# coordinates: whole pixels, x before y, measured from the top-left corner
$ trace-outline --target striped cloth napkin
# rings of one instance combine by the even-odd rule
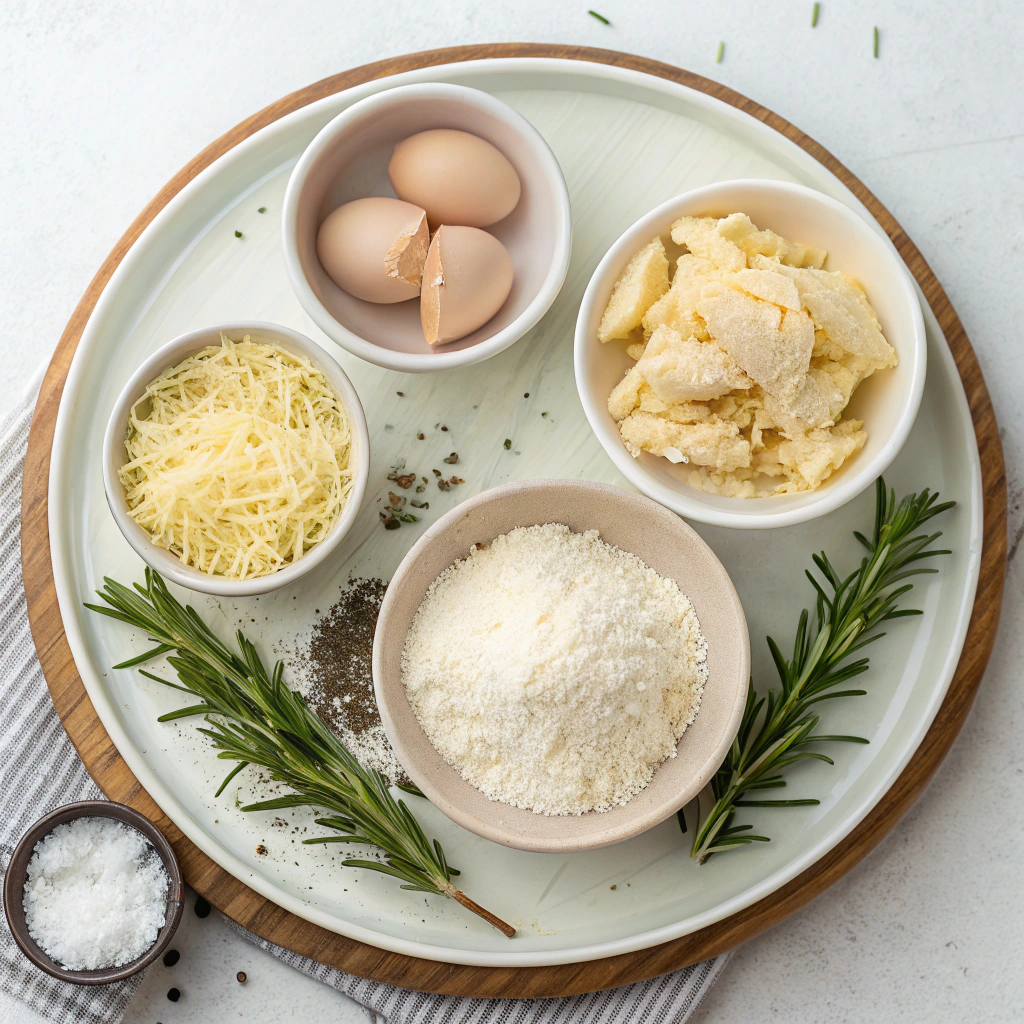
[[[64,732],[50,699],[29,629],[20,560],[20,510],[22,469],[39,380],[0,424],[0,761],[0,873],[6,869],[18,839],[36,819],[58,806],[77,800],[103,798]],[[245,938],[301,972],[343,992],[375,1015],[377,1024],[619,1024],[681,1024],[691,1016],[724,967],[728,954],[643,983],[570,998],[529,1000],[477,999],[434,995],[401,989],[349,975],[274,945],[228,921]],[[35,969],[18,949],[4,923],[0,925],[0,989],[24,1001],[45,1018],[64,1024],[117,1024],[142,976],[113,985],[93,988],[75,986],[52,978]]]

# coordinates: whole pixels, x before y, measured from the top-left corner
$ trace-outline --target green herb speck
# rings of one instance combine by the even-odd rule
[[[593,10],[588,10],[588,14],[606,26],[610,26],[611,24],[610,20],[605,17],[597,12]]]
[[[265,207],[260,207],[257,212],[260,214],[264,214],[265,213],[267,208]]]
[[[873,26],[873,54],[874,58],[879,58],[879,30],[877,26]]]
[[[811,27],[816,27],[818,21],[820,6],[819,2],[815,2],[813,6],[812,12]]]
[[[239,230],[235,230],[234,234],[236,238],[242,238],[243,236],[242,232]]]
[[[724,55],[724,41],[719,41],[716,57],[716,63],[721,63]]]
[[[503,446],[505,450],[510,450],[512,445],[511,439],[507,438],[503,441]]]

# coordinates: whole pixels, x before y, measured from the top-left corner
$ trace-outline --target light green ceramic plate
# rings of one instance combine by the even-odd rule
[[[179,704],[173,694],[129,671],[108,671],[145,642],[131,630],[81,609],[105,573],[124,581],[141,578],[142,565],[122,538],[105,505],[100,468],[101,436],[117,394],[138,364],[168,339],[203,324],[240,318],[279,322],[332,346],[301,310],[287,282],[279,244],[279,211],[289,171],[314,133],[347,105],[377,90],[413,81],[455,81],[492,92],[522,111],[549,140],[566,173],[575,217],[573,257],[562,295],[532,334],[489,362],[448,373],[408,377],[365,364],[332,347],[362,397],[373,439],[371,481],[362,515],[336,556],[293,588],[244,603],[196,598],[196,606],[226,633],[240,623],[267,651],[296,649],[318,610],[326,610],[350,575],[389,577],[420,529],[382,530],[376,500],[387,493],[387,468],[400,458],[424,474],[457,449],[465,485],[446,494],[432,490],[427,523],[467,496],[513,478],[570,476],[624,484],[587,425],[573,381],[572,330],[583,288],[608,245],[646,210],[685,190],[727,178],[773,178],[803,182],[865,212],[843,185],[797,146],[732,107],[672,83],[604,65],[552,60],[499,60],[431,68],[368,84],[312,104],[265,128],[226,154],[181,191],[145,230],[112,277],[82,337],[61,403],[50,480],[50,532],[60,609],[75,660],[98,714],[131,770],[177,826],[211,858],[254,889],[299,916],[359,940],[415,956],[468,964],[528,966],[588,960],[651,946],[720,919],[774,891],[836,845],[885,793],[921,741],[949,685],[963,641],[979,572],[982,512],[978,455],[965,397],[950,354],[929,311],[929,379],[917,425],[888,477],[900,493],[930,485],[960,504],[942,523],[955,554],[914,595],[925,616],[897,624],[874,653],[869,696],[825,707],[828,731],[869,736],[870,746],[836,746],[834,769],[818,763],[793,772],[789,796],[820,796],[821,806],[761,813],[773,841],[694,866],[674,820],[613,848],[571,856],[527,854],[500,847],[461,829],[425,803],[416,805],[429,831],[440,838],[468,893],[521,929],[513,943],[449,902],[412,896],[383,876],[338,867],[338,847],[300,847],[290,824],[236,810],[234,789],[212,798],[223,769],[189,724],[158,725],[157,715]],[[769,533],[698,528],[731,573],[749,618],[756,679],[774,677],[763,636],[769,632],[787,646],[800,608],[812,598],[801,573],[812,551],[826,548],[837,565],[852,566],[859,557],[851,532],[870,527],[873,497],[867,492],[826,518]],[[244,800],[252,780],[238,776]]]

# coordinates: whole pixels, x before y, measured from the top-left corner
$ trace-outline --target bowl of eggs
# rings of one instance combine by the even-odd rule
[[[304,151],[289,180],[283,209],[282,242],[288,276],[302,306],[321,330],[347,351],[376,365],[404,372],[431,372],[477,363],[507,348],[535,326],[557,296],[565,277],[571,248],[571,219],[568,192],[559,164],[541,134],[510,106],[479,90],[448,84],[422,84],[395,88],[357,102],[327,124]]]

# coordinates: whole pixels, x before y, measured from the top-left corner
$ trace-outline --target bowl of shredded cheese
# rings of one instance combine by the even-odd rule
[[[576,852],[621,842],[663,822],[699,793],[723,761],[740,725],[750,668],[749,639],[743,609],[725,568],[705,542],[680,518],[646,497],[604,484],[579,480],[516,481],[484,492],[462,503],[427,529],[396,570],[380,609],[373,650],[374,690],[386,734],[404,770],[434,805],[466,829],[506,846],[534,852]]]
[[[335,549],[355,522],[369,471],[369,436],[361,404],[349,379],[337,363],[306,337],[282,326],[254,322],[217,324],[187,333],[160,349],[139,368],[125,386],[113,410],[104,439],[104,484],[108,505],[126,540],[151,568],[188,589],[223,596],[250,596],[287,585],[314,568]]]

